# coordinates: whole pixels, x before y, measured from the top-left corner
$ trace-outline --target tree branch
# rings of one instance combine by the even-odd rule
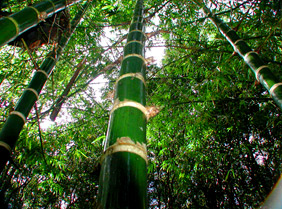
[[[62,105],[66,99],[69,92],[74,84],[76,79],[83,67],[86,61],[86,58],[85,58],[75,67],[77,68],[69,82],[61,95],[57,100],[54,105],[53,111],[52,112],[50,116],[50,119],[53,121],[55,121],[56,118],[61,109]]]

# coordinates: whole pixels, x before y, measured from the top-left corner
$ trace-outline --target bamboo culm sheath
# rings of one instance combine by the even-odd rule
[[[0,47],[13,40],[18,36],[29,29],[35,26],[40,22],[45,20],[47,18],[73,4],[81,0],[75,0],[71,1],[67,0],[46,0],[48,1],[43,1],[36,4],[32,6],[27,7],[20,11],[9,16],[0,18]]]
[[[49,76],[52,72],[54,68],[57,61],[62,53],[77,25],[84,14],[90,3],[86,3],[77,14],[73,20],[71,24],[71,30],[66,29],[64,34],[61,39],[58,45],[58,48],[49,53],[40,67],[35,73],[30,83],[23,93],[18,102],[16,106],[14,111],[10,113],[0,133],[0,171],[1,173],[14,147],[28,115],[38,98],[43,87]]]
[[[282,82],[278,80],[276,76],[272,73],[270,69],[262,60],[256,52],[251,49],[245,41],[238,36],[236,32],[211,12],[205,5],[201,4],[205,13],[209,18],[216,26],[221,33],[228,41],[233,47],[235,52],[239,54],[249,66],[252,70],[257,80],[266,88],[273,99],[280,109],[282,110]]]
[[[144,33],[143,12],[143,0],[138,0],[136,4],[134,15],[129,31],[127,42],[124,48],[124,54],[119,77],[116,81],[115,88],[114,106],[110,113],[110,117],[107,135],[104,149],[104,153],[101,159],[102,164],[99,182],[99,192],[98,197],[100,208],[115,208],[113,209],[123,208],[142,209],[147,208],[147,179],[146,181],[147,165],[146,136],[146,124],[147,120],[146,116],[145,87],[145,70],[146,68],[144,56],[144,45],[146,37]]]

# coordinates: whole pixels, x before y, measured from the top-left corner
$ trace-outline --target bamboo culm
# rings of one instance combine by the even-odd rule
[[[15,145],[21,131],[26,121],[27,116],[37,100],[43,87],[49,76],[52,72],[54,68],[57,61],[62,53],[64,48],[67,44],[71,36],[80,20],[83,16],[90,3],[87,2],[77,14],[73,20],[71,24],[71,30],[66,29],[58,45],[58,48],[49,53],[40,67],[40,69],[36,71],[29,85],[24,91],[17,104],[14,111],[10,113],[0,133],[0,171],[1,173]]]
[[[249,66],[252,70],[255,75],[256,79],[266,88],[278,107],[282,110],[282,82],[278,80],[276,76],[272,73],[270,69],[262,60],[257,53],[250,48],[244,40],[240,38],[234,30],[233,30],[226,24],[216,16],[203,4],[195,1],[195,3],[202,7],[205,13],[209,18],[216,26],[221,33],[228,41],[233,47],[235,52],[239,54]],[[281,193],[282,184],[280,180],[279,180],[273,190],[267,198],[265,202],[260,208],[281,208],[281,202],[279,200]]]
[[[147,168],[146,133],[147,112],[145,106],[145,72],[146,68],[144,56],[144,45],[146,37],[144,32],[143,11],[143,0],[138,0],[136,4],[134,15],[129,31],[127,42],[124,48],[124,54],[119,77],[116,81],[114,103],[113,107],[110,113],[109,125],[103,154],[101,160],[101,168],[98,199],[101,208],[115,208],[142,209],[147,208],[147,182],[146,178]]]
[[[71,1],[67,0],[46,0],[48,1],[43,1],[36,4],[32,6],[29,6],[22,10],[9,16],[0,18],[0,47],[13,40],[18,36],[29,29],[35,26],[40,22],[43,21],[54,14],[77,2],[81,0],[75,0]]]
[[[236,32],[215,15],[211,13],[211,12],[205,5],[197,3],[198,5],[202,6],[204,12],[209,18],[216,26],[220,32],[228,41],[233,47],[235,52],[239,54],[249,66],[252,70],[257,80],[266,88],[273,99],[280,109],[282,110],[282,82],[278,80],[278,78],[272,73],[270,69],[262,60],[256,52],[251,49],[245,41],[238,36]]]

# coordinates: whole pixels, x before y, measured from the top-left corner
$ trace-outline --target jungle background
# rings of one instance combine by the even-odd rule
[[[256,208],[263,202],[279,178],[281,171],[281,136],[282,131],[281,112],[272,100],[265,89],[256,81],[252,72],[240,57],[233,53],[233,48],[193,1],[173,0],[164,1],[152,0],[145,2],[145,14],[148,39],[146,43],[147,50],[155,49],[153,55],[147,56],[147,104],[153,112],[147,126],[148,159],[148,208]],[[95,208],[98,188],[99,168],[99,159],[102,153],[112,101],[113,87],[118,75],[120,61],[135,3],[131,0],[101,0],[93,3],[84,16],[41,93],[40,98],[29,117],[10,160],[0,177],[0,204],[7,208]],[[281,0],[236,0],[211,0],[206,2],[207,6],[231,27],[255,50],[276,75],[282,80]],[[34,37],[24,46],[18,41],[2,47],[0,53],[0,127],[2,126],[29,82],[33,73],[42,62],[47,53],[55,46],[62,28],[68,27],[68,18],[72,19],[84,2],[69,7],[63,16],[58,14],[53,21],[57,32],[44,43]],[[33,3],[33,0],[1,0],[1,15],[16,12]],[[49,117],[54,108],[63,99],[62,108],[55,122],[51,123]],[[72,87],[67,95],[61,96],[75,73],[79,75],[72,81]]]

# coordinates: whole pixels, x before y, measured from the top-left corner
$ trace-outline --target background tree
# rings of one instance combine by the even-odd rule
[[[147,49],[159,49],[154,55],[160,54],[161,46],[165,46],[165,54],[161,62],[148,62],[147,67],[147,105],[158,109],[159,113],[150,119],[147,126],[148,146],[148,196],[150,208],[253,208],[261,204],[280,176],[281,168],[280,160],[281,152],[281,112],[260,84],[256,83],[252,72],[239,56],[233,55],[233,48],[192,1],[173,1],[145,1],[145,16],[147,27]],[[110,95],[119,70],[117,64],[125,44],[125,38],[133,13],[134,1],[121,1],[102,0],[89,10],[79,26],[43,90],[37,105],[39,116],[38,121],[34,110],[30,115],[10,161],[1,176],[1,196],[4,203],[15,208],[63,207],[72,208],[95,208],[96,196],[98,187],[99,161],[102,151],[102,145],[105,138],[109,111],[112,105]],[[205,1],[208,7],[238,33],[253,49],[257,49],[262,60],[268,64],[277,78],[281,82],[281,27],[279,23],[281,16],[281,8],[280,1],[218,1]],[[21,49],[11,46],[5,46],[1,49],[0,64],[1,111],[0,120],[4,122],[27,84],[32,72],[33,60],[40,64],[46,52],[53,45],[47,45],[29,54]],[[56,122],[48,128],[43,126],[57,99],[64,91],[78,64],[85,58],[85,66],[78,76],[63,105]],[[1,10],[12,12],[18,11],[26,6],[26,2],[9,1],[9,6]],[[70,7],[70,17],[75,16],[78,5]],[[100,97],[97,83],[105,82]],[[106,81],[92,80],[102,74]],[[37,130],[40,121],[41,132]]]

